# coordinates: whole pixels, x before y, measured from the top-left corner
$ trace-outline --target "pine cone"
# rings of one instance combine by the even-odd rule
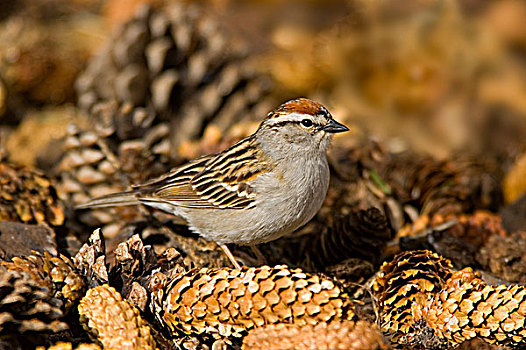
[[[59,199],[51,181],[40,172],[6,162],[0,162],[0,221],[16,221],[28,223],[47,223],[53,226],[59,226],[63,224],[65,216],[63,204]]]
[[[50,282],[42,279],[38,274],[32,271],[9,270],[4,266],[0,266],[0,313],[2,317],[0,321],[0,334],[4,336],[18,336],[22,334],[33,333],[42,333],[59,332],[69,327],[58,319],[63,316],[61,300],[54,297],[50,287]]]
[[[331,153],[331,184],[324,205],[320,210],[315,220],[318,226],[307,225],[303,232],[320,232],[323,228],[332,226],[338,214],[347,215],[354,211],[375,207],[383,211],[388,220],[388,226],[395,232],[399,231],[405,224],[421,215],[457,215],[479,209],[497,209],[500,202],[500,185],[476,162],[463,160],[443,161],[408,153],[394,154],[387,152],[382,145],[372,141],[367,140],[351,147],[336,149]]]
[[[98,345],[94,344],[90,344],[82,343],[75,347],[73,347],[72,343],[60,342],[57,343],[47,348],[46,348],[42,346],[37,347],[36,350],[101,350],[101,349]]]
[[[117,249],[114,250],[116,263],[124,285],[125,285],[136,279],[145,275],[150,272],[153,268],[157,267],[157,257],[151,246],[145,246],[138,234],[135,234],[126,241],[118,245]]]
[[[179,265],[184,268],[201,267],[213,267],[217,268],[227,266],[231,263],[215,242],[208,241],[189,231],[186,227],[172,224],[173,216],[162,222],[151,218],[147,220],[127,223],[120,228],[116,237],[107,240],[108,250],[120,243],[123,237],[126,238],[133,234],[138,234],[142,239],[144,245],[150,245],[154,248],[156,252],[163,252],[171,248],[175,248],[182,261],[178,261],[175,265],[168,261],[165,262],[174,266]]]
[[[81,320],[84,324],[85,328],[93,334],[102,345],[104,349],[141,349],[145,350],[150,349],[156,349],[156,345],[151,333],[150,327],[142,319],[137,309],[131,305],[128,301],[122,299],[121,295],[112,287],[105,284],[88,290],[85,297],[81,301],[79,307],[79,312]]]
[[[386,196],[390,193],[390,187],[377,176],[377,169],[388,161],[389,155],[382,145],[370,139],[366,139],[353,147],[335,148],[331,151],[330,163],[331,169],[331,180],[326,199],[316,218],[324,227],[333,225],[336,218],[361,210],[366,210],[370,208],[383,208]]]
[[[483,340],[478,338],[474,338],[474,339],[464,342],[457,348],[460,350],[510,350],[510,348],[509,347],[505,347],[489,344]]]
[[[309,350],[313,349],[322,350],[364,350],[387,349],[391,348],[385,342],[377,325],[364,321],[359,321],[355,322],[351,321],[334,321],[330,323],[322,323],[315,325],[309,325],[299,326],[295,324],[285,324],[269,325],[250,331],[243,341],[243,349],[249,350]]]
[[[123,297],[131,301],[133,305],[142,311],[145,311],[149,300],[149,292],[144,288],[148,285],[152,273],[154,269],[165,274],[177,273],[181,273],[185,271],[184,263],[182,265],[182,258],[178,251],[173,248],[167,250],[158,258],[151,246],[145,246],[137,233],[126,241],[121,243],[114,251],[115,257],[115,265],[110,271],[110,277],[112,284],[122,286],[120,291]]]
[[[3,111],[0,105],[0,113],[3,123],[7,120],[12,123],[25,116],[24,111],[46,105],[56,105],[74,101],[74,92],[72,87],[77,76],[84,65],[85,58],[91,50],[92,42],[86,39],[86,33],[80,34],[80,30],[86,26],[78,20],[78,13],[88,11],[89,3],[79,4],[72,4],[68,1],[58,0],[27,0],[4,3],[0,15],[0,56],[4,58],[0,63],[0,85],[5,85],[3,95],[9,96],[6,100],[7,113],[3,116]],[[10,15],[10,10],[14,10]],[[16,51],[16,55],[11,54]]]
[[[168,135],[168,129],[166,125],[145,130],[142,138],[136,140],[116,139],[109,135],[102,135],[94,131],[84,131],[72,125],[68,130],[68,135],[64,142],[64,155],[59,164],[54,171],[59,178],[58,190],[73,205],[82,203],[92,198],[106,194],[125,190],[128,185],[143,182],[168,170],[172,164],[168,157],[169,147],[154,147]],[[114,222],[116,217],[128,220],[142,218],[136,207],[111,208],[78,212],[77,219],[91,227]],[[131,111],[135,114],[140,114],[140,111]],[[105,232],[110,233],[109,229],[105,227]]]
[[[408,250],[427,249],[432,250],[451,260],[455,266],[459,267],[470,266],[478,266],[476,256],[480,248],[485,245],[487,241],[494,241],[493,236],[504,237],[508,235],[502,226],[502,220],[500,216],[480,209],[471,214],[451,214],[444,216],[440,214],[436,214],[431,218],[427,215],[422,215],[411,224],[407,224],[396,234],[399,239],[399,245],[402,250]]]
[[[388,334],[394,342],[411,347],[447,349],[457,346],[473,338],[479,338],[489,343],[504,346],[525,346],[526,332],[524,326],[526,319],[526,287],[519,285],[489,285],[483,281],[469,268],[453,273],[450,262],[429,251],[415,251],[401,253],[392,262],[384,264],[380,273],[375,281],[373,288],[378,299],[382,330]]]
[[[247,118],[254,112],[269,88],[268,83],[246,64],[244,49],[238,48],[210,18],[205,17],[198,7],[182,3],[172,3],[160,8],[142,7],[134,18],[122,26],[77,81],[80,107],[91,113],[104,129],[115,131],[122,140],[140,136],[140,128],[169,120],[172,115],[181,116],[176,122],[174,139],[178,142],[200,136],[207,122],[214,118],[214,123],[220,126],[222,130],[243,118]],[[101,113],[97,110],[100,103],[117,101],[116,111],[125,106],[130,109],[143,109],[148,117],[141,119],[116,120],[113,113]]]
[[[443,161],[428,157],[421,157],[410,154],[405,154],[397,156],[392,156],[379,172],[381,177],[389,184],[393,192],[393,196],[403,205],[410,205],[414,207],[422,214],[426,214],[430,216],[437,214],[445,215],[466,213],[475,209],[496,208],[500,201],[499,193],[499,185],[495,180],[491,181],[490,177],[482,166],[473,161]]]
[[[69,312],[70,307],[76,303],[83,295],[85,290],[85,286],[83,278],[79,275],[72,261],[62,254],[56,257],[51,256],[47,251],[43,255],[34,251],[34,254],[26,257],[14,257],[11,262],[2,261],[0,264],[5,267],[10,271],[28,272],[32,275],[34,280],[39,282],[41,286],[45,287],[53,297],[61,300],[63,304],[61,310],[65,313]]]
[[[380,315],[382,331],[391,338],[393,342],[406,345],[415,345],[421,342],[431,342],[427,338],[428,326],[419,322],[420,317],[414,314],[414,304],[421,305],[432,295],[439,292],[445,285],[446,281],[452,274],[450,261],[430,251],[411,251],[399,254],[391,261],[383,264],[374,282],[373,289],[378,301],[378,308]]]
[[[456,237],[458,237],[478,247],[483,245],[493,236],[507,237],[507,234],[502,225],[502,219],[500,215],[494,214],[487,211],[479,210],[471,214],[450,215],[443,217],[440,215],[435,215],[431,220],[434,226],[455,219],[457,222],[452,226],[447,229],[447,232]]]
[[[150,287],[152,298],[151,308],[160,324],[172,333],[196,334],[207,334],[216,338],[233,336],[238,337],[250,329],[280,322],[292,322],[298,326],[334,320],[345,320],[353,318],[353,306],[348,296],[328,278],[305,274],[299,269],[290,269],[285,266],[272,267],[264,266],[259,268],[224,269],[195,269],[165,281],[152,280]]]
[[[108,270],[106,262],[105,241],[100,229],[95,229],[89,238],[88,242],[84,244],[74,258],[75,265],[84,277],[89,288],[103,284],[108,283]]]
[[[435,332],[435,336],[446,340],[455,345],[476,337],[480,338],[491,344],[516,347],[526,345],[526,330],[524,326],[526,322],[526,287],[522,285],[502,285],[492,286],[487,284],[475,275],[471,268],[467,268],[453,274],[442,291],[435,296],[428,304],[424,313],[424,317],[427,323]]]
[[[492,273],[499,277],[511,282],[526,283],[526,231],[518,231],[506,237],[496,235],[489,237],[485,244],[480,250],[476,259]]]
[[[356,211],[342,217],[334,219],[334,224],[309,239],[302,240],[303,246],[299,256],[306,256],[307,264],[309,266],[313,265],[319,268],[339,263],[351,257],[360,258],[376,263],[380,257],[379,253],[391,237],[391,232],[388,226],[387,220],[381,211],[376,208],[371,208],[366,210]]]
[[[376,269],[372,263],[358,258],[350,258],[331,266],[324,267],[324,273],[336,279],[341,285],[342,289],[355,296],[355,292],[359,290],[363,290],[363,286],[370,277],[374,275]]]

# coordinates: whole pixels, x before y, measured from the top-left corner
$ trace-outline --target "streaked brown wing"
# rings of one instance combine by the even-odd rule
[[[212,204],[207,201],[200,198],[190,184],[192,178],[204,169],[205,165],[212,157],[206,156],[174,169],[167,174],[152,180],[143,184],[132,186],[138,195],[138,199],[145,202],[149,202],[162,201],[172,203],[177,206],[186,207],[215,208]]]
[[[204,169],[191,180],[192,187],[201,198],[220,208],[228,208],[237,209],[246,208],[253,204],[255,199],[255,192],[249,183],[263,173],[267,171],[267,164],[262,161],[263,159],[257,148],[252,145],[251,139],[246,139],[217,156],[208,163]]]
[[[257,149],[252,144],[253,139],[249,138],[214,156],[202,158],[177,169],[163,177],[135,188],[145,200],[159,200],[173,203],[178,206],[190,208],[208,208],[239,209],[246,208],[253,204],[255,199],[255,191],[248,183],[259,175],[267,171],[267,165],[263,163]]]

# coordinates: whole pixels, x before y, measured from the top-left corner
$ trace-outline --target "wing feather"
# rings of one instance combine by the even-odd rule
[[[255,197],[255,191],[249,183],[263,173],[269,170],[268,166],[258,148],[254,146],[254,139],[250,137],[245,139],[228,149],[216,155],[203,157],[181,167],[175,169],[166,175],[133,188],[139,193],[138,198],[146,203],[157,200],[177,206],[191,208],[207,208],[240,209],[254,205]]]

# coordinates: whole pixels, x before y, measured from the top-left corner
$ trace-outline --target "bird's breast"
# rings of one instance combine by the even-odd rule
[[[318,211],[323,203],[328,189],[329,181],[329,169],[325,156],[319,162],[299,162],[285,169],[277,167],[273,174],[268,174],[266,179],[262,178],[259,185],[255,186],[258,188],[258,200],[255,208],[266,212],[269,217],[269,221],[274,221],[281,220],[284,230],[288,231],[292,231],[301,226],[311,219]]]

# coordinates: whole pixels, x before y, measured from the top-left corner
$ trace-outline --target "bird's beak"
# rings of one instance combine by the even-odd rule
[[[330,122],[323,127],[322,129],[327,132],[332,133],[337,133],[344,132],[349,130],[349,128],[333,119],[330,119]]]

